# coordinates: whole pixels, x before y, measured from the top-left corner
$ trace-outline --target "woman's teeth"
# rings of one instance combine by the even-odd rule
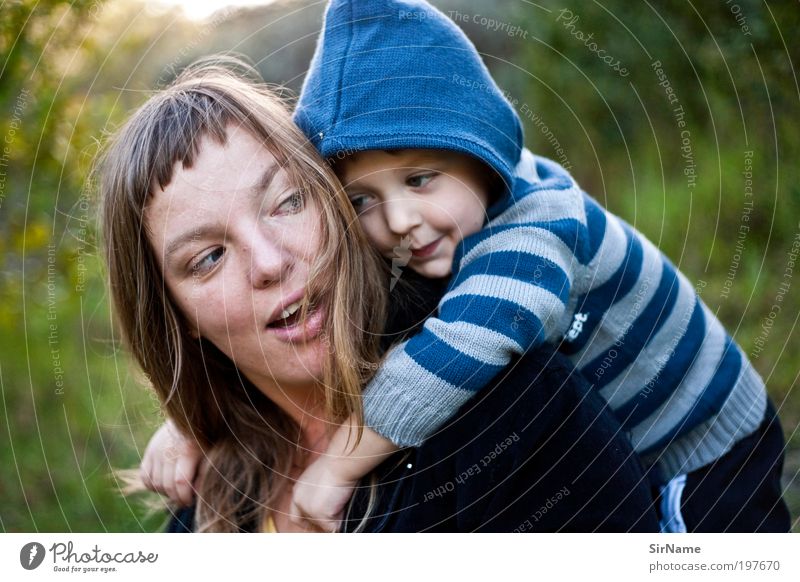
[[[284,319],[292,315],[298,311],[302,305],[302,299],[292,304],[282,311],[281,315],[281,319]]]

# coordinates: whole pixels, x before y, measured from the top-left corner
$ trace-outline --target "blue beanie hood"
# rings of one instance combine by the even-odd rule
[[[294,114],[296,122],[325,158],[335,160],[357,151],[385,149],[446,149],[472,155],[492,167],[504,180],[507,192],[514,184],[514,170],[520,157],[523,140],[522,128],[518,116],[492,78],[474,46],[456,24],[428,3],[420,0],[332,0],[327,9],[324,25]]]

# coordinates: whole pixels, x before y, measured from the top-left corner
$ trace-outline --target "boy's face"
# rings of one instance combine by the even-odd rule
[[[455,248],[463,238],[479,231],[482,227],[489,198],[487,168],[469,156],[451,151],[410,149],[389,152],[378,150],[363,151],[349,157],[336,169],[369,240],[385,257],[399,261],[425,277],[434,278],[450,276]]]

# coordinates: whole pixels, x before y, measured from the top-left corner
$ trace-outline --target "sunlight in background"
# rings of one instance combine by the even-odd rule
[[[152,0],[147,4],[166,6],[179,6],[187,17],[193,20],[201,20],[210,16],[216,11],[228,6],[251,6],[269,4],[275,0]]]

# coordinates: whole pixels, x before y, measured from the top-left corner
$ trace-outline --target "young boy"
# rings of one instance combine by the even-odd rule
[[[333,531],[356,482],[396,448],[419,445],[519,355],[546,342],[557,344],[615,412],[661,493],[660,512],[664,531],[789,530],[789,517],[781,498],[782,433],[760,377],[684,276],[646,238],[584,193],[563,167],[525,151],[519,118],[492,79],[473,45],[453,22],[422,0],[333,1],[328,8],[324,27],[296,111],[296,121],[339,174],[370,240],[393,264],[396,277],[407,267],[428,278],[451,278],[436,315],[428,319],[419,333],[391,350],[363,394],[367,429],[355,451],[346,449],[347,428],[335,434],[327,454],[314,463],[295,486],[293,510],[325,529]]]

